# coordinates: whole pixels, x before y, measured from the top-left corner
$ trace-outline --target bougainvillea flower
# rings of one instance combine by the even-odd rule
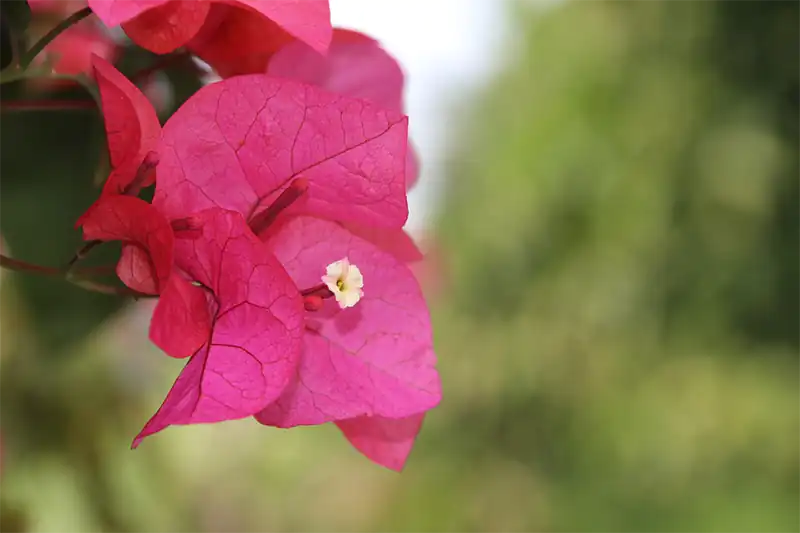
[[[142,200],[131,196],[109,195],[101,199],[87,212],[82,221],[84,240],[122,241],[142,251],[146,260],[147,272],[131,268],[131,263],[127,261],[120,261],[117,267],[117,274],[124,283],[135,290],[150,294],[159,294],[166,286],[172,272],[173,262],[173,231],[168,221],[153,206]]]
[[[138,198],[120,195],[109,195],[100,199],[84,217],[82,229],[85,240],[121,241],[123,253],[116,269],[119,279],[133,290],[148,294],[161,294],[162,301],[156,308],[150,331],[150,339],[165,352],[175,357],[186,357],[193,354],[207,339],[210,326],[204,292],[191,284],[174,271],[174,236],[172,226],[153,206]]]
[[[335,93],[368,100],[387,108],[402,111],[404,78],[403,72],[397,61],[380,46],[379,42],[364,34],[350,30],[335,28],[327,55],[321,55],[313,49],[301,42],[295,42],[275,54],[268,67],[267,74],[294,79],[325,88]]]
[[[412,449],[415,439],[421,428],[425,414],[418,414],[410,417],[395,419],[365,416],[336,422],[336,424],[351,444],[366,457],[379,464],[396,471],[401,471]]]
[[[328,54],[322,56],[302,42],[293,42],[276,53],[270,61],[267,71],[269,75],[293,79],[318,86],[335,93],[367,100],[385,108],[401,112],[403,107],[404,74],[398,62],[375,40],[359,32],[335,28]],[[404,262],[412,262],[420,260],[422,256],[412,239],[402,229],[396,228],[389,229],[349,222],[344,224],[348,230],[393,254]],[[406,187],[411,188],[417,180],[419,172],[418,158],[413,148],[409,143],[405,167]]]
[[[272,252],[249,230],[241,214],[212,208],[192,216],[185,230],[175,223],[175,263],[177,268],[202,287],[192,286],[193,292],[202,291],[205,297],[190,299],[204,302],[209,324],[207,340],[188,361],[160,408],[134,440],[134,448],[144,438],[172,425],[203,423],[244,418],[255,414],[279,397],[296,373],[303,334],[303,302],[295,286]],[[182,298],[186,295],[164,293],[157,306],[172,306],[171,298]],[[166,313],[154,313],[153,320],[170,321],[176,318]],[[173,309],[186,308],[181,300]]]
[[[140,46],[156,53],[167,53],[185,45],[210,64],[228,75],[250,72],[262,72],[270,55],[282,45],[294,39],[299,39],[321,53],[326,51],[331,38],[330,12],[327,0],[147,0],[89,0],[89,5],[100,19],[109,26],[121,24],[127,35]]]
[[[149,166],[141,167],[148,157],[152,160],[157,154],[158,144],[161,133],[161,126],[155,111],[146,96],[112,65],[100,57],[94,55],[93,60],[94,75],[99,89],[112,171],[104,186],[102,195],[139,192],[138,188],[152,184],[154,177],[153,171],[156,161],[151,161]],[[128,191],[133,185],[137,190]]]
[[[263,72],[271,56],[282,47],[295,39],[269,19],[254,16],[249,10],[236,8],[226,5],[216,4],[212,8],[206,23],[194,39],[187,44],[187,49],[210,65],[219,76],[226,78],[238,75]]]
[[[363,276],[364,293],[357,305],[342,310],[331,297],[326,299],[322,309],[306,312],[302,354],[298,369],[287,389],[278,400],[255,416],[261,423],[279,427],[317,424],[354,418],[366,415],[397,419],[422,413],[436,406],[440,399],[440,386],[432,344],[429,314],[417,282],[406,265],[366,241],[354,236],[334,222],[308,217],[294,217],[276,225],[265,236],[267,243],[304,294],[316,287],[327,266],[345,257],[359,268]]]
[[[76,222],[77,227],[82,226],[101,200],[107,197],[122,194],[135,194],[143,187],[152,183],[157,159],[157,151],[161,130],[161,126],[154,109],[146,97],[121,73],[112,65],[99,56],[93,56],[92,63],[100,95],[111,165],[111,172],[104,186],[100,200],[91,206]],[[132,289],[146,293],[157,294],[164,286],[154,277],[148,254],[143,248],[123,242],[122,255],[116,270],[122,281]]]
[[[170,218],[182,218],[203,209],[216,206],[239,212],[250,221],[268,210],[283,193],[299,180],[306,184],[306,193],[289,208],[295,213],[309,213],[336,220],[387,227],[402,227],[408,215],[404,176],[407,141],[407,117],[396,111],[386,110],[365,101],[344,97],[306,84],[259,75],[236,77],[206,86],[194,95],[165,123],[159,155],[158,180],[153,203]]]
[[[344,258],[327,266],[325,275],[320,278],[334,296],[337,302],[341,308],[352,307],[357,304],[363,295],[363,277],[357,265],[351,264],[348,258]]]
[[[284,47],[273,56],[268,65],[267,73],[273,76],[294,79],[324,88],[334,93],[367,100],[385,108],[401,112],[404,108],[404,74],[399,64],[376,40],[359,32],[336,28],[327,54],[323,56],[302,42],[296,41]],[[418,178],[418,161],[413,149],[409,146],[406,167],[407,188],[411,187]]]

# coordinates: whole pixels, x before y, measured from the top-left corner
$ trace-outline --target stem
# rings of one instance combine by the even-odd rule
[[[113,286],[97,282],[89,279],[75,278],[67,275],[66,280],[71,283],[88,291],[115,296],[130,296],[137,299],[142,298],[157,298],[159,295],[154,295],[142,293],[133,290],[126,287],[121,287]]]
[[[56,110],[89,110],[97,108],[93,100],[13,100],[0,102],[0,110],[5,111],[33,111]]]
[[[291,183],[267,209],[256,215],[249,221],[249,225],[254,234],[258,235],[272,224],[281,212],[290,206],[308,191],[308,180],[304,178],[296,178]]]
[[[68,272],[72,270],[77,262],[85,257],[93,248],[102,243],[102,241],[97,240],[93,240],[88,242],[81,247],[69,261],[67,264],[67,270]]]
[[[105,266],[88,268],[70,272],[66,272],[57,268],[44,266],[31,263],[16,259],[0,254],[0,267],[19,272],[25,272],[50,277],[63,278],[67,281],[86,290],[110,295],[131,296],[135,298],[149,298],[158,296],[138,292],[126,287],[117,287],[97,282],[93,280],[83,278],[75,277],[75,274],[98,274],[106,272],[110,267]]]
[[[62,21],[34,44],[21,58],[20,63],[22,70],[27,69],[37,55],[49,44],[64,31],[81,20],[92,14],[91,8],[87,7],[74,13]]]
[[[0,267],[16,271],[33,273],[46,276],[57,277],[63,277],[63,272],[56,268],[43,266],[34,264],[19,260],[0,254]]]

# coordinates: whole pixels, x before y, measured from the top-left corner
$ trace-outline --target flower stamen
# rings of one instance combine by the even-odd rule
[[[298,178],[293,180],[289,186],[285,189],[271,205],[250,220],[249,225],[255,234],[258,235],[272,224],[281,212],[289,207],[308,191],[309,184],[307,179],[303,178]]]

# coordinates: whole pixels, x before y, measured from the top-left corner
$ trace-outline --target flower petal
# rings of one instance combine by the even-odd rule
[[[384,108],[401,111],[403,107],[404,74],[397,61],[381,47],[377,41],[362,33],[336,28],[327,54],[322,55],[304,43],[296,41],[277,52],[270,62],[267,71],[268,75],[293,79],[324,88],[335,93],[370,101]]]
[[[407,263],[413,263],[423,260],[423,255],[410,235],[402,229],[390,228],[384,228],[359,224],[349,223],[340,224],[349,232],[371,243],[392,255],[402,262]]]
[[[398,112],[386,111],[366,102],[335,95],[311,86],[261,75],[236,77],[203,87],[173,115],[164,128],[154,203],[171,218],[183,217],[206,208],[216,206],[237,211],[248,217],[270,205],[295,178],[302,177],[308,181],[307,194],[288,209],[339,220],[401,228],[408,215],[404,175],[407,139],[407,118]]]
[[[378,417],[360,417],[336,422],[336,424],[348,440],[358,451],[371,460],[381,465],[398,472],[402,470],[411,451],[416,437],[420,430],[424,419],[425,414],[420,414],[400,419],[393,419]]]
[[[335,28],[328,53],[323,56],[302,42],[296,41],[284,47],[271,57],[267,71],[269,75],[301,81],[324,88],[335,93],[372,102],[384,108],[402,112],[404,107],[403,97],[404,75],[399,63],[382,48],[379,42],[364,34],[350,30]],[[418,159],[413,147],[409,144],[406,163],[406,181],[409,190],[417,180],[419,171]]]
[[[110,63],[98,56],[93,56],[92,63],[96,80],[99,87],[112,171],[103,189],[103,194],[118,194],[134,180],[141,164],[149,153],[156,150],[161,133],[161,126],[154,109],[146,96]]]
[[[181,358],[193,355],[207,342],[212,328],[209,300],[210,295],[202,288],[193,285],[176,273],[170,279],[160,296],[152,317],[149,334],[151,341],[170,356]]]
[[[305,0],[301,2],[280,2],[246,1],[232,2],[228,5],[217,3],[212,6],[206,24],[188,46],[190,50],[212,66],[220,76],[227,78],[236,75],[264,72],[268,63],[275,52],[297,39],[316,53],[325,53],[331,38],[330,13],[327,0]]]
[[[134,440],[133,448],[143,439],[171,425],[203,423],[243,418],[254,414],[276,399],[283,391],[296,371],[302,337],[303,307],[302,299],[292,281],[266,246],[253,235],[239,214],[213,208],[198,214],[193,219],[201,231],[176,231],[176,264],[193,279],[208,288],[213,296],[209,301],[212,318],[208,342],[189,360],[160,408]]]
[[[263,73],[270,58],[279,49],[295,39],[270,19],[260,16],[249,9],[239,8],[230,5],[214,4],[211,9],[207,20],[194,39],[186,47],[194,54],[210,65],[220,77],[227,78],[237,75]]]
[[[163,290],[172,272],[173,260],[173,232],[168,221],[153,206],[138,198],[128,196],[114,195],[101,198],[86,214],[83,220],[83,234],[85,240],[122,241],[129,246],[136,246],[141,249],[136,260],[141,268],[142,259],[147,260],[149,276],[139,267],[135,275],[122,260],[117,266],[117,272],[121,280],[135,290],[156,294]]]
[[[320,53],[326,53],[331,40],[332,28],[330,21],[329,0],[294,0],[278,2],[274,1],[268,2],[261,0],[234,0],[238,4],[249,8],[274,22],[286,31],[298,39],[304,42]]]
[[[148,9],[134,18],[122,23],[123,30],[138,45],[152,52],[159,54],[169,53],[190,41],[198,32],[205,22],[210,8],[210,3],[202,0],[190,0],[186,1],[174,0],[165,4]]]
[[[171,2],[173,0],[88,0],[88,5],[99,19],[105,24],[110,27],[115,26],[127,21],[152,8]]]

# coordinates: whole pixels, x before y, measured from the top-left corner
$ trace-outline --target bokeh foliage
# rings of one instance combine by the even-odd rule
[[[441,261],[433,313],[446,398],[428,419],[405,473],[397,477],[355,454],[332,427],[274,431],[246,421],[205,427],[170,429],[131,453],[127,444],[157,405],[179,366],[145,345],[147,310],[131,310],[91,336],[66,324],[92,324],[109,312],[107,300],[73,302],[37,280],[3,275],[2,417],[2,529],[140,531],[388,530],[407,531],[797,531],[800,493],[798,351],[799,295],[798,4],[794,2],[605,2],[560,3],[543,10],[515,4],[510,11],[512,48],[500,73],[466,103],[452,130],[457,136],[439,223],[432,231]],[[75,245],[77,234],[65,233],[90,196],[91,169],[101,149],[72,143],[102,142],[97,115],[52,115],[18,125],[3,114],[2,231],[13,251],[25,259],[49,261]]]
[[[456,156],[440,237],[449,252],[453,298],[444,311],[460,327],[459,342],[443,352],[458,359],[442,371],[493,374],[497,380],[482,400],[449,429],[466,433],[490,456],[512,457],[541,493],[542,504],[532,503],[520,526],[548,530],[795,530],[798,526],[798,242],[798,67],[798,5],[786,2],[587,2],[564,5],[537,19],[519,16],[528,36],[519,43],[520,58],[490,88],[471,117],[468,139]],[[472,387],[453,384],[467,399],[479,395]]]

